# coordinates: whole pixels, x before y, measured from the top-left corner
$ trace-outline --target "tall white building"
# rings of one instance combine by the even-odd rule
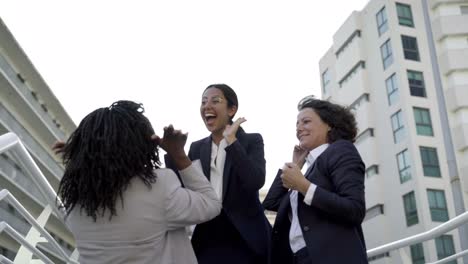
[[[66,139],[76,127],[73,122],[12,35],[0,18],[0,135],[10,132],[16,133],[52,187],[56,190],[63,173],[63,168],[57,160],[50,148],[53,142],[58,139]],[[47,204],[34,183],[31,177],[19,164],[17,157],[6,152],[0,154],[0,190],[7,189],[35,218],[39,215]],[[0,222],[4,221],[25,237],[31,226],[18,212],[13,206],[2,200],[0,204]],[[74,240],[71,232],[54,216],[47,221],[45,228],[68,253],[73,250]],[[1,232],[0,237],[0,254],[12,260],[14,259],[20,245],[10,237]],[[38,248],[55,263],[66,263],[50,244],[39,243]]]
[[[322,81],[322,98],[354,108],[358,123],[359,133],[356,144],[366,164],[366,192],[367,214],[363,225],[367,246],[371,248],[429,230],[466,210],[468,203],[468,1],[406,0],[371,0],[362,11],[353,12],[333,36],[333,45],[321,59],[319,64]],[[406,253],[414,263],[432,262],[467,248],[468,230],[466,226],[437,238],[406,248]],[[371,259],[372,263],[402,263],[402,259],[397,250]],[[464,262],[460,258],[457,263]]]

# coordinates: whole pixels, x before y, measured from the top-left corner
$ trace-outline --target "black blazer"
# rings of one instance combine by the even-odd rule
[[[236,134],[237,141],[225,148],[226,154],[223,177],[223,206],[221,214],[213,220],[197,225],[193,234],[192,241],[195,251],[205,243],[213,243],[213,229],[209,225],[214,225],[224,221],[230,222],[229,225],[235,227],[249,248],[258,256],[267,258],[270,240],[271,228],[259,199],[259,189],[264,185],[265,179],[265,169],[264,148],[263,140],[261,135],[256,133],[248,134],[241,127]],[[210,168],[212,141],[211,137],[207,137],[191,144],[188,156],[192,160],[200,159],[204,173],[210,180]],[[223,239],[222,236],[216,236],[216,239]]]
[[[366,213],[364,187],[365,166],[357,150],[351,142],[346,140],[338,140],[330,145],[316,160],[305,176],[309,181],[317,185],[310,207],[303,202],[304,196],[299,192],[298,197],[298,217],[309,254],[314,264],[361,263],[368,263],[364,238],[361,225]],[[278,212],[273,228],[271,258],[271,264],[292,263],[292,254],[289,242],[289,232],[291,224],[289,217],[291,211],[290,200],[290,192],[282,186],[280,169],[263,203],[265,209]]]

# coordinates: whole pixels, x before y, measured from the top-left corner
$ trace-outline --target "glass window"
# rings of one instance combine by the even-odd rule
[[[424,264],[425,262],[424,252],[422,243],[417,243],[419,244],[411,245],[410,247],[411,255],[413,264]]]
[[[410,27],[414,27],[413,19],[412,15],[411,6],[406,4],[396,3],[398,18],[400,26],[401,25]]]
[[[415,37],[407,36],[402,35],[401,37],[404,54],[405,59],[417,61],[420,61],[419,53],[418,49],[417,40]]]
[[[396,74],[392,74],[389,78],[386,79],[386,85],[388,101],[389,105],[393,105],[398,99],[399,97],[398,90],[398,86],[396,76]]]
[[[330,75],[328,69],[326,69],[322,74],[322,91],[324,94],[327,93],[328,88],[327,90],[328,85],[330,82]]]
[[[418,135],[433,136],[433,131],[430,113],[429,109],[423,108],[413,107],[414,113],[414,117],[416,125],[417,133]]]
[[[455,254],[455,250],[452,236],[450,235],[443,235],[435,239],[437,254],[439,260]],[[456,264],[457,262],[458,261],[454,260],[446,263],[452,264]]]
[[[410,164],[409,153],[407,149],[405,149],[405,150],[397,154],[397,163],[399,171],[400,181],[400,183],[403,183],[411,179],[411,169]]]
[[[367,178],[369,178],[373,176],[378,174],[379,173],[378,166],[379,165],[374,165],[370,166],[370,167],[366,169],[366,174]]]
[[[424,174],[425,176],[436,177],[441,177],[441,175],[438,158],[437,152],[436,148],[429,147],[425,147],[421,146],[420,149],[421,158],[423,167]]]
[[[424,81],[423,74],[422,72],[412,71],[413,70],[408,70],[407,72],[409,85],[410,89],[410,94],[413,96],[426,97],[426,93]]]
[[[383,7],[376,15],[377,24],[379,36],[386,32],[388,29],[387,17],[385,7]]]
[[[405,131],[403,123],[403,117],[402,112],[400,109],[399,111],[392,115],[391,118],[392,128],[393,130],[394,142],[397,143],[401,142],[404,139],[405,135]]]
[[[403,200],[405,213],[407,226],[410,226],[418,223],[419,222],[417,212],[415,197],[414,193],[413,191],[403,196]]]
[[[447,206],[444,191],[442,190],[438,190],[428,189],[427,192],[431,216],[432,221],[440,222],[444,222],[448,220],[449,219],[448,214]]]
[[[389,39],[380,47],[381,53],[384,69],[385,69],[393,63],[393,57],[392,52],[390,39]]]

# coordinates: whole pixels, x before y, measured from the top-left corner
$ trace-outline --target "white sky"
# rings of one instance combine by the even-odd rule
[[[208,135],[199,113],[201,95],[206,86],[213,83],[226,83],[235,90],[239,98],[239,110],[236,117],[244,116],[248,120],[242,125],[247,132],[258,132],[263,134],[267,164],[267,180],[264,188],[269,188],[278,168],[291,159],[293,146],[297,141],[295,137],[296,109],[297,102],[304,96],[312,94],[320,97],[320,77],[318,61],[332,44],[332,36],[353,10],[361,10],[369,0],[231,0],[176,0],[156,1],[82,0],[78,1],[48,0],[0,0],[0,16],[73,120],[78,124],[83,117],[96,108],[106,106],[117,100],[126,99],[143,103],[147,114],[157,133],[162,134],[162,128],[170,123],[189,133],[187,149],[191,142]]]

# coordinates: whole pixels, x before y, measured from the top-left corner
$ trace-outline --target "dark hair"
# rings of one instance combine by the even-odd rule
[[[238,99],[236,94],[234,90],[229,86],[225,84],[212,84],[205,88],[204,93],[207,89],[214,88],[219,89],[223,94],[227,101],[228,108],[229,107],[236,106],[237,110],[238,108]],[[231,117],[231,121],[235,115],[235,114]]]
[[[148,119],[143,115],[144,109],[142,105],[131,101],[117,101],[109,107],[100,108],[90,113],[84,118],[65,144],[63,158],[65,169],[64,175],[60,182],[58,192],[68,215],[77,205],[96,221],[98,213],[103,217],[106,210],[110,210],[110,218],[116,214],[116,204],[117,198],[123,199],[122,195],[128,186],[132,178],[138,177],[149,187],[157,180],[154,171],[160,164],[157,144],[150,139],[154,131]]]
[[[357,132],[357,124],[354,115],[349,108],[323,100],[317,99],[312,96],[307,96],[300,101],[298,105],[299,112],[305,108],[311,108],[318,114],[322,121],[330,126],[330,131],[328,132],[327,139],[329,143],[333,143],[337,140],[342,139],[348,140],[354,143]]]

